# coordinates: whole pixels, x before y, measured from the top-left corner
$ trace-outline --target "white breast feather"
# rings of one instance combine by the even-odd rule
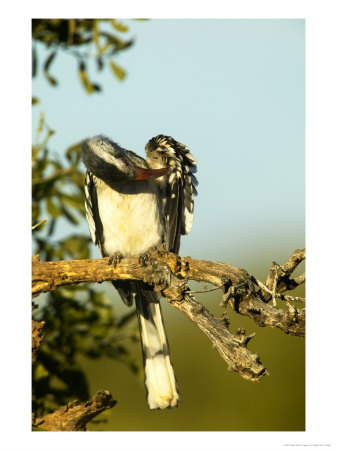
[[[138,192],[136,195],[132,194],[118,192],[106,186],[104,182],[97,179],[96,187],[97,191],[99,215],[103,226],[104,234],[104,249],[107,255],[111,255],[116,252],[120,252],[124,256],[135,256],[143,253],[152,247],[159,245],[162,241],[164,232],[163,225],[160,215],[158,202],[154,188],[148,192]],[[130,185],[125,188],[126,193],[130,188]]]

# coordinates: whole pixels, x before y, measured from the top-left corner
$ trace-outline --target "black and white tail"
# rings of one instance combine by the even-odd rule
[[[143,283],[135,283],[136,287],[135,297],[143,354],[145,378],[145,384],[147,391],[147,400],[150,409],[161,409],[179,406],[181,400],[170,357],[169,349],[163,322],[158,295],[152,291],[143,289]]]

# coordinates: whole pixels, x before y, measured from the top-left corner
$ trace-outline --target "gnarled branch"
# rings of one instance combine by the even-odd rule
[[[286,333],[296,336],[304,336],[305,328],[304,310],[289,305],[287,311],[268,304],[263,291],[255,292],[254,279],[246,271],[223,263],[181,257],[174,254],[155,251],[151,254],[149,263],[141,264],[137,258],[124,258],[115,266],[108,264],[108,257],[97,260],[82,260],[46,262],[40,261],[37,254],[33,259],[32,290],[34,296],[56,289],[60,286],[85,282],[99,282],[115,280],[142,280],[151,285],[174,306],[181,311],[207,335],[223,359],[227,362],[229,369],[237,372],[243,377],[252,381],[259,381],[267,372],[257,355],[248,350],[247,344],[253,335],[246,336],[244,330],[240,330],[234,335],[229,331],[227,319],[216,318],[191,295],[186,280],[205,281],[222,288],[224,292],[224,306],[228,305],[240,314],[250,317],[260,326],[277,327]],[[274,289],[278,293],[282,288],[303,255],[303,251],[297,250],[281,268],[284,274],[278,274]],[[270,282],[274,285],[274,278]]]
[[[71,404],[63,406],[54,412],[41,418],[35,418],[33,421],[33,427],[38,427],[39,430],[56,431],[87,431],[86,426],[89,421],[102,412],[113,407],[117,402],[113,399],[111,393],[108,391],[102,390],[97,392],[91,401],[75,406]]]
[[[281,293],[290,290],[294,289],[305,282],[305,273],[296,278],[290,279],[291,275],[297,267],[305,258],[306,253],[304,248],[303,250],[297,249],[292,254],[287,261],[283,266],[279,266],[276,262],[273,262],[269,273],[265,283],[266,287],[270,290],[272,289],[273,283],[276,275],[278,278],[277,293]],[[267,302],[271,299],[271,295],[268,291],[264,291],[263,296]]]

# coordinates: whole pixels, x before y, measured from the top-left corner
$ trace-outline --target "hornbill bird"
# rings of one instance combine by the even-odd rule
[[[159,135],[151,139],[146,145],[147,160],[130,151],[126,150],[102,134],[82,142],[82,157],[87,170],[85,181],[85,200],[86,214],[92,240],[98,246],[103,257],[110,257],[109,262],[115,264],[123,257],[139,257],[160,246],[166,251],[178,254],[181,235],[188,234],[192,227],[197,180],[194,175],[197,169],[195,159],[187,147],[168,136]],[[141,281],[130,281],[118,280],[113,283],[126,305],[131,306],[134,300],[136,305],[143,355],[147,400],[150,409],[161,409],[178,406],[180,402],[180,396],[172,365],[159,302],[160,297],[151,286]]]

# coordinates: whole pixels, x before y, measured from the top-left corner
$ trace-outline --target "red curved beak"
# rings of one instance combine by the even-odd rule
[[[153,169],[146,169],[136,166],[135,171],[136,169],[136,173],[135,180],[145,180],[151,178],[156,178],[166,174],[167,170],[167,168]]]

